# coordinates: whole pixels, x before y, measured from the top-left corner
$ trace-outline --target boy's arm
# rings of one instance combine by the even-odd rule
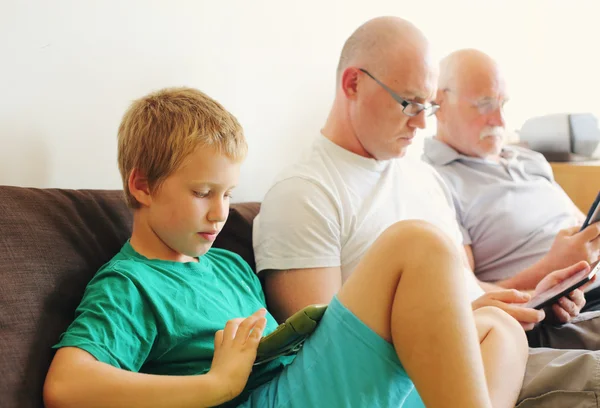
[[[210,407],[227,401],[236,396],[228,395],[223,381],[210,373],[194,376],[166,376],[142,374],[126,371],[98,361],[85,351],[71,346],[58,350],[49,370],[44,387],[44,400],[47,408],[79,407],[156,407]]]
[[[65,347],[58,350],[47,375],[43,390],[45,406],[51,408],[140,407],[160,408],[165,407],[191,407],[198,408],[218,405],[233,399],[242,392],[246,384],[256,357],[256,350],[266,324],[265,309],[261,309],[246,319],[234,319],[228,322],[224,329],[217,332],[215,336],[215,352],[210,371],[204,375],[182,376],[150,375],[126,371],[98,361],[92,355],[81,349],[73,347]]]

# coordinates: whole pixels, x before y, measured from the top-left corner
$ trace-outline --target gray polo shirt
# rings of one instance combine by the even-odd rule
[[[509,146],[503,148],[500,163],[462,155],[449,146],[433,138],[429,138],[425,140],[423,159],[435,167],[450,188],[456,208],[457,220],[461,228],[465,245],[471,245],[475,261],[475,272],[479,280],[493,282],[508,278],[539,261],[549,250],[557,233],[562,229],[578,224],[570,199],[554,180],[550,165],[541,154],[521,147]]]

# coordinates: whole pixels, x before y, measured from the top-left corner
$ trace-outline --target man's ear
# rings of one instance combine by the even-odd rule
[[[135,167],[131,172],[128,179],[128,187],[131,194],[139,202],[141,206],[149,206],[152,200],[148,180],[142,172]]]
[[[343,71],[341,79],[341,87],[344,94],[348,99],[354,99],[357,93],[358,83],[359,70],[357,68],[349,67]]]
[[[443,119],[447,108],[447,99],[446,92],[442,89],[438,89],[436,93],[436,97],[434,102],[438,104],[440,106],[435,115],[437,119]]]

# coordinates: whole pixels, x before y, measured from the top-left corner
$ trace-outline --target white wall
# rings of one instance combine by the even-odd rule
[[[477,47],[489,53],[503,65],[512,95],[506,110],[510,129],[518,128],[529,116],[560,111],[591,111],[600,117],[600,44],[600,7],[597,0],[545,1],[489,1],[307,0],[173,1],[123,0],[119,1],[3,0],[0,4],[0,184],[43,187],[82,188],[120,188],[120,181],[116,164],[116,131],[120,118],[130,101],[152,90],[167,86],[187,85],[201,89],[224,104],[243,123],[250,146],[250,152],[235,200],[261,200],[276,172],[299,155],[319,132],[332,100],[336,63],[343,41],[359,24],[376,15],[398,15],[410,19],[426,33],[441,55],[463,47]],[[414,146],[412,154],[418,154],[419,146]]]

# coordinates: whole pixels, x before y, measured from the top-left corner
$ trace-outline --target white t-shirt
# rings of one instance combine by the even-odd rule
[[[347,279],[369,247],[386,228],[398,221],[414,219],[427,221],[437,226],[450,236],[462,252],[462,236],[457,224],[451,197],[443,182],[432,167],[423,162],[409,158],[380,161],[363,157],[347,151],[320,135],[305,159],[287,169],[279,175],[262,203],[260,213],[254,221],[253,242],[258,272],[271,269],[278,270],[327,267],[341,267],[343,282]],[[465,268],[469,296],[473,300],[483,294],[471,271]]]

